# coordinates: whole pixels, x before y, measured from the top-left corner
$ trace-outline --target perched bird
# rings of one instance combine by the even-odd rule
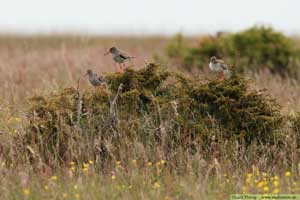
[[[105,78],[104,77],[100,75],[101,76],[96,76],[98,75],[92,72],[94,71],[90,70],[87,70],[86,76],[87,75],[88,75],[89,81],[92,85],[96,87],[97,86],[98,86],[102,85],[106,83],[105,80]]]
[[[229,73],[228,65],[223,62],[225,61],[216,58],[215,56],[212,56],[209,65],[209,69],[212,71],[219,72],[219,78],[223,80],[224,78],[224,73]]]
[[[104,55],[106,55],[110,53],[114,61],[119,64],[120,70],[123,71],[123,65],[125,68],[125,63],[127,60],[131,60],[133,57],[134,59],[134,57],[126,55],[124,52],[122,52],[115,47],[111,47]]]

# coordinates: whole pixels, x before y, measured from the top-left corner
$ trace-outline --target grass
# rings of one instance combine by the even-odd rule
[[[32,37],[14,36],[1,36],[0,41],[0,145],[0,194],[3,199],[159,199],[228,199],[229,195],[235,193],[299,193],[300,186],[299,171],[299,150],[295,138],[299,137],[297,130],[293,130],[292,125],[287,122],[279,130],[273,144],[262,144],[253,141],[248,148],[235,140],[222,138],[221,130],[217,125],[216,132],[210,136],[208,146],[202,146],[192,155],[188,149],[179,148],[166,154],[164,146],[157,144],[152,146],[143,144],[138,138],[134,137],[130,140],[126,137],[120,137],[120,150],[110,154],[110,159],[101,163],[101,157],[93,156],[98,149],[98,140],[88,143],[89,136],[81,136],[67,145],[74,145],[72,154],[85,154],[85,159],[75,159],[71,155],[63,164],[54,159],[50,165],[42,159],[34,146],[24,145],[24,135],[29,124],[28,111],[28,98],[37,95],[47,95],[61,91],[65,87],[76,87],[78,78],[82,76],[88,67],[98,72],[109,74],[116,70],[110,58],[102,56],[103,52],[113,44],[137,57],[133,66],[143,66],[145,61],[153,60],[153,55],[162,55],[169,38],[162,37],[142,38],[125,38],[69,36],[36,36]],[[299,109],[299,101],[300,95],[299,84],[291,79],[283,79],[266,71],[248,75],[252,80],[251,87],[256,90],[267,88],[267,93],[274,97],[281,106],[281,113],[285,116],[293,116]],[[142,126],[146,133],[155,133],[156,129],[163,131],[163,127],[159,126],[148,116],[144,113],[140,118],[144,120]],[[86,80],[82,80],[80,86],[82,91],[94,92]],[[114,152],[114,142],[108,138],[103,141],[106,148]],[[118,130],[111,127],[109,129],[131,133],[136,130],[134,126],[127,130],[123,130],[121,125]],[[209,74],[205,72],[196,72],[198,77],[202,77]],[[172,72],[179,70],[171,66],[167,67]],[[127,119],[133,124],[139,122],[134,119]],[[192,42],[198,38],[190,38]],[[167,131],[170,124],[165,125]],[[163,56],[161,60],[167,62]]]

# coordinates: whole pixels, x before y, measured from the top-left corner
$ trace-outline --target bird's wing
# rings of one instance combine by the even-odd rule
[[[122,53],[120,53],[119,56],[124,59],[131,58],[129,56],[125,55]]]
[[[229,69],[228,68],[227,64],[224,64],[226,63],[222,60],[220,60],[218,59],[217,61],[222,69],[225,70]]]
[[[216,59],[216,63],[217,62],[221,64],[222,64],[226,63],[224,61],[220,59]]]
[[[119,56],[124,59],[133,58],[134,58],[134,57],[127,55],[129,54],[123,51],[124,50],[119,50]]]
[[[106,81],[104,77],[100,75],[99,74],[98,79],[101,83]]]
[[[227,63],[226,65],[223,61],[223,63],[220,63],[220,65],[223,70],[227,70],[228,68]]]

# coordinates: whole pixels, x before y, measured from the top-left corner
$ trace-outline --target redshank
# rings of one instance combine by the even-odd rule
[[[115,62],[119,64],[120,70],[123,71],[123,67],[127,67],[125,65],[125,63],[127,60],[131,60],[133,57],[134,59],[134,57],[126,55],[124,52],[122,52],[115,47],[111,47],[104,55],[106,55],[110,53],[112,57],[112,58]]]
[[[105,79],[104,77],[100,75],[101,76],[96,76],[98,75],[92,72],[94,71],[90,70],[87,70],[86,76],[87,75],[88,75],[89,81],[92,85],[96,87],[97,86],[99,86],[105,84]]]
[[[219,72],[219,77],[222,81],[224,78],[224,73],[228,73],[229,72],[228,67],[228,66],[223,60],[219,59],[218,59],[214,56],[210,58],[212,59],[211,60],[209,64],[209,67],[211,71]]]

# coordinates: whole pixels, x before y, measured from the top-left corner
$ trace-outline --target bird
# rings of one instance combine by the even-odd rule
[[[224,78],[224,73],[229,73],[229,69],[227,64],[224,63],[226,62],[222,61],[224,60],[218,59],[214,56],[212,56],[209,64],[209,69],[212,71],[219,72],[219,77],[222,81]]]
[[[96,87],[102,85],[106,83],[106,81],[104,77],[100,75],[99,77],[97,74],[93,73],[93,71],[89,69],[89,71],[88,69],[86,75],[88,75],[89,82],[94,86]]]
[[[126,55],[124,52],[122,52],[115,47],[114,46],[110,48],[104,55],[106,55],[110,53],[112,57],[112,58],[115,62],[119,64],[120,70],[123,71],[123,66],[125,66],[125,62],[128,60],[130,60],[134,58],[134,57]]]

